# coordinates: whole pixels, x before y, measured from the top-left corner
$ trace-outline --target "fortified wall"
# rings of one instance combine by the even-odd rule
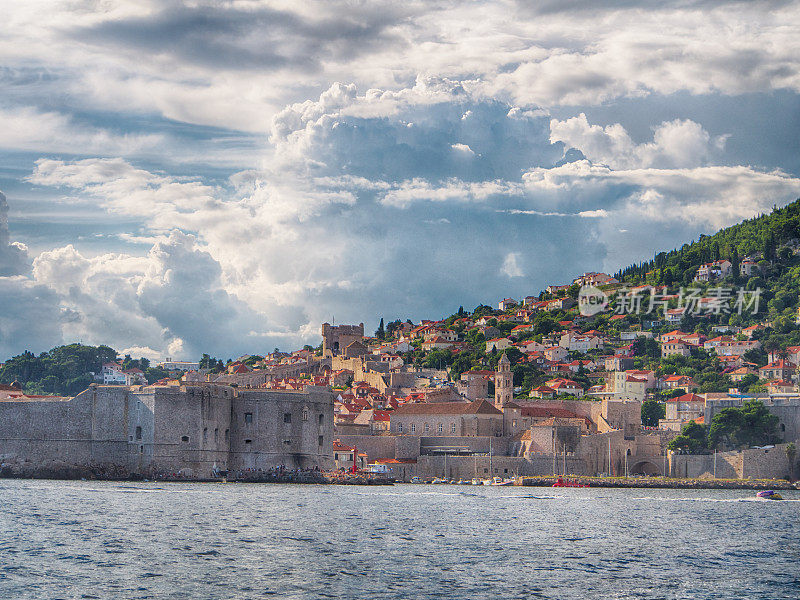
[[[280,466],[291,468],[329,468],[332,464],[333,395],[327,388],[310,387],[300,393],[274,390],[238,390],[229,386],[204,383],[176,386],[145,386],[129,387],[93,385],[73,398],[55,398],[0,401],[0,460],[4,473],[35,476],[39,475],[66,476],[76,473],[91,475],[123,477],[135,474],[150,476],[179,474],[189,478],[207,478],[225,470],[264,469]]]

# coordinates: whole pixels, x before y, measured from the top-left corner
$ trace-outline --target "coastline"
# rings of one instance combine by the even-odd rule
[[[0,470],[0,479],[30,479],[64,481],[86,480],[91,481],[195,483],[253,483],[276,484],[304,484],[380,486],[407,483],[380,477],[369,477],[357,474],[344,476],[340,473],[309,472],[272,474],[266,473],[250,476],[221,478],[163,477],[147,477],[137,474],[124,474],[84,469],[47,469],[22,472],[5,469]],[[667,489],[784,490],[800,490],[800,481],[794,483],[784,480],[762,479],[704,479],[649,477],[608,477],[570,476],[564,480],[577,485],[568,487]],[[552,487],[560,477],[556,476],[518,477],[512,484],[516,487]],[[413,485],[430,485],[431,481],[422,483]]]
[[[568,481],[597,488],[634,488],[657,489],[725,489],[758,490],[774,489],[779,490],[798,490],[797,482],[793,483],[785,480],[769,479],[702,479],[651,477],[600,477],[576,476],[565,478]],[[551,487],[559,477],[549,476],[547,477],[522,477],[517,479],[514,485],[521,486]]]

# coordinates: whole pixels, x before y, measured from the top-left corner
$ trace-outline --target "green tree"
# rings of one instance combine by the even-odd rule
[[[789,464],[789,468],[790,470],[789,475],[791,480],[794,480],[795,464],[797,453],[797,448],[794,442],[791,442],[785,446],[785,451]]]
[[[643,425],[649,427],[657,427],[660,419],[665,418],[666,412],[666,408],[664,404],[656,401],[657,400],[646,400],[642,403],[641,412],[641,420]]]
[[[741,408],[731,407],[725,408],[715,415],[709,428],[709,441],[713,447],[722,447],[736,448],[773,443],[778,440],[777,427],[779,420],[777,416],[771,414],[763,403],[757,400],[748,400]]]
[[[680,435],[675,437],[668,445],[668,449],[674,452],[680,452],[693,454],[700,453],[707,450],[708,446],[707,432],[705,427],[694,422],[690,422],[683,427]]]
[[[386,334],[384,326],[384,319],[382,318],[381,317],[380,322],[378,328],[375,333],[375,337],[379,339],[384,339]]]

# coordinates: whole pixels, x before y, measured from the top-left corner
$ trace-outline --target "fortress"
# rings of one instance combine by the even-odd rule
[[[208,478],[221,471],[264,470],[280,466],[292,469],[326,469],[332,467],[333,395],[327,388],[311,387],[299,392],[253,389],[239,390],[231,385],[201,384],[129,387],[94,385],[72,398],[22,398],[0,400],[0,462],[6,471],[35,474],[41,468],[49,473],[89,471],[117,476],[175,474],[188,478]]]

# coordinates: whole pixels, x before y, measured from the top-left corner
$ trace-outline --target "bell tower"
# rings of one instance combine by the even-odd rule
[[[498,409],[502,409],[505,405],[511,402],[513,398],[513,375],[511,371],[510,361],[504,352],[499,361],[497,371],[495,375],[495,405]]]

